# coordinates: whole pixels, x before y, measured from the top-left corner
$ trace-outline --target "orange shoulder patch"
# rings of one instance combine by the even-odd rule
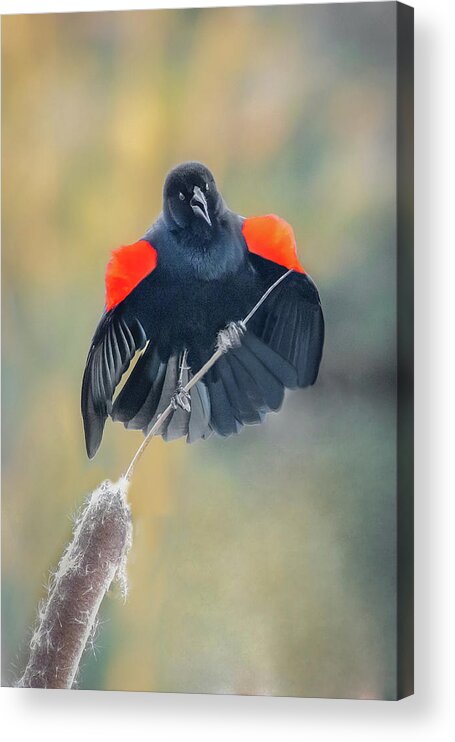
[[[140,240],[132,244],[123,246],[113,251],[107,266],[105,276],[105,286],[106,290],[105,299],[106,309],[109,310],[113,308],[126,298],[141,281],[154,270],[157,264],[157,251],[145,240]]]
[[[295,237],[291,225],[279,217],[273,214],[249,218],[243,222],[242,232],[248,247],[249,251],[262,257],[285,267],[301,273],[306,273],[298,260]]]

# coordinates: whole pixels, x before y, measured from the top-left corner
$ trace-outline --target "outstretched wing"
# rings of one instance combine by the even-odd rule
[[[87,453],[90,458],[94,456],[100,444],[106,419],[112,408],[112,400],[115,389],[137,351],[145,346],[147,339],[146,333],[140,321],[129,309],[127,299],[134,290],[154,269],[157,263],[157,253],[146,240],[142,240],[132,245],[124,246],[114,251],[106,269],[106,307],[94,335],[88,355],[82,382],[81,405]]]
[[[298,260],[294,235],[292,228],[288,223],[273,214],[244,220],[242,231],[248,248],[250,261],[263,280],[265,289],[272,284],[288,269],[294,270],[271,294],[250,321],[249,327],[259,339],[292,365],[297,371],[298,386],[303,387],[313,384],[317,378],[322,355],[324,339],[324,319],[318,291],[313,281],[306,273]]]

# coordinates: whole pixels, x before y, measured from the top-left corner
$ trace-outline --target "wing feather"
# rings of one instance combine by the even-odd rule
[[[322,356],[324,340],[324,319],[318,291],[309,274],[293,271],[270,295],[250,321],[249,327],[256,336],[294,367],[297,373],[297,383],[300,388],[311,385],[316,381]],[[255,254],[250,254],[250,260],[263,280],[265,288],[269,286],[284,272],[285,268],[267,259]]]
[[[146,340],[145,331],[138,319],[123,317],[123,307],[119,307],[104,313],[98,326],[88,355],[82,383],[81,408],[83,418],[87,453],[90,458],[94,456],[100,444],[106,419],[112,408],[112,400],[115,389],[137,351],[144,347]]]

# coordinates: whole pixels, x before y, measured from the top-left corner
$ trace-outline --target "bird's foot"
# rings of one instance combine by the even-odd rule
[[[173,395],[170,401],[170,404],[175,411],[180,407],[181,408],[189,413],[191,410],[191,397],[190,392],[186,391],[180,384],[176,391]]]
[[[246,326],[244,322],[241,321],[237,322],[231,322],[222,330],[218,333],[217,340],[217,349],[224,353],[228,352],[230,350],[240,346],[242,337],[246,331]]]

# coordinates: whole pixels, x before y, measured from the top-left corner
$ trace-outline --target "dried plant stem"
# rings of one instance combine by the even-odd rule
[[[132,459],[124,476],[127,481],[131,481],[135,467],[155,434],[159,431],[160,427],[174,410],[173,404],[169,404],[158,418],[146,436]],[[183,392],[187,393],[204,376],[226,351],[218,347],[210,358],[189,381],[183,388]],[[270,294],[292,271],[290,268],[271,285],[244,319],[241,324],[246,325]]]
[[[40,607],[37,625],[30,644],[30,657],[24,673],[18,685],[22,687],[57,688],[72,688],[83,651],[95,628],[97,613],[102,600],[114,579],[120,580],[122,590],[127,590],[124,569],[127,555],[131,542],[131,525],[130,510],[126,500],[127,483],[121,480],[116,484],[105,482],[89,496],[76,523],[72,540],[65,550],[56,572],[51,578],[47,600]]]

